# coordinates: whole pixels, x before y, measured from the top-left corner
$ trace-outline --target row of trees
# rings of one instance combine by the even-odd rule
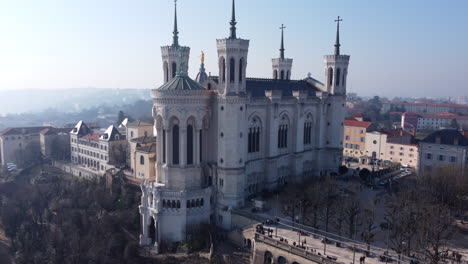
[[[139,224],[138,206],[140,195],[136,190],[124,184],[116,184],[111,192],[105,185],[94,182],[82,181],[74,179],[65,179],[40,170],[31,169],[19,175],[13,180],[0,184],[0,220],[6,234],[10,239],[17,263],[147,263],[137,256]]]
[[[333,177],[324,177],[322,179],[308,183],[304,190],[304,185],[292,185],[287,187],[281,195],[281,201],[283,205],[283,214],[290,216],[292,221],[298,220],[302,223],[317,229],[322,229],[327,232],[332,231],[340,236],[345,235],[350,238],[355,238],[356,234],[357,219],[363,212],[363,207],[362,203],[354,193],[340,189],[338,183]]]
[[[281,194],[284,214],[291,217],[292,221],[298,220],[302,223],[327,232],[332,232],[340,237],[345,236],[351,239],[358,239],[368,244],[368,251],[380,231],[380,239],[385,237],[387,246],[398,254],[423,256],[432,263],[437,263],[449,257],[449,242],[455,233],[454,222],[455,216],[463,214],[468,209],[466,202],[468,195],[468,180],[458,171],[446,169],[432,176],[423,176],[418,179],[401,184],[399,191],[390,193],[379,197],[365,198],[340,187],[340,183],[333,178],[326,177],[308,184],[290,186]],[[378,207],[383,207],[385,212],[378,214]]]

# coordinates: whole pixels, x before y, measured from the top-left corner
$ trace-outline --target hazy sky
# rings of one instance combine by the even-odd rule
[[[333,21],[339,14],[344,20],[341,25],[341,52],[351,55],[349,73],[348,90],[364,95],[407,96],[445,96],[468,95],[467,77],[468,73],[468,24],[467,20],[468,0],[437,1],[427,0],[361,0],[280,0],[237,0],[238,37],[250,39],[250,45],[247,70],[249,77],[271,77],[271,58],[278,56],[280,37],[279,27],[283,22],[287,27],[285,33],[286,56],[294,59],[291,78],[304,78],[309,71],[317,79],[324,81],[323,55],[333,53],[336,26]],[[162,84],[162,65],[159,46],[171,44],[173,21],[173,0],[0,0],[0,90],[32,88],[67,88],[88,87],[111,88],[156,88]],[[180,43],[191,47],[190,74],[193,78],[199,69],[199,56],[201,49],[206,53],[206,69],[216,75],[216,38],[228,37],[231,0],[178,0]]]

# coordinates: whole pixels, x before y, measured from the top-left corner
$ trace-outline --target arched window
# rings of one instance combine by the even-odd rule
[[[312,126],[312,116],[309,114],[306,119],[304,123],[304,127],[303,144],[306,145],[311,144]]]
[[[195,200],[191,200],[191,207],[193,207],[191,208],[196,207],[195,202]]]
[[[200,205],[200,200],[198,199],[196,199],[196,207],[199,207]]]
[[[284,70],[281,70],[280,75],[280,79],[283,80],[284,80]]]
[[[163,130],[162,137],[163,151],[162,149],[163,154],[162,152],[163,156],[163,163],[166,163],[166,130]]]
[[[288,144],[288,126],[289,122],[287,116],[285,115],[283,115],[280,124],[278,128],[278,148],[280,149],[287,148]]]
[[[200,206],[204,206],[204,200],[202,197],[200,201]]]
[[[191,208],[191,205],[190,200],[187,200],[186,202],[186,206],[187,208]]]
[[[277,70],[274,70],[273,73],[273,77],[275,80],[278,79],[278,74]]]
[[[193,164],[193,127],[192,125],[188,125],[187,128],[187,164]]]
[[[177,70],[177,66],[175,62],[173,62],[172,65],[172,77],[173,79],[176,75]]]
[[[289,80],[290,78],[290,72],[288,69],[286,76],[286,80]]]
[[[178,208],[178,210],[181,206],[180,200],[177,200],[176,208]]]
[[[172,200],[171,208],[176,208],[176,204],[175,200]]]
[[[208,83],[207,88],[209,90],[211,90],[211,83]]]
[[[132,130],[130,133],[131,138],[135,137],[134,136],[134,132]]]
[[[166,200],[163,200],[162,203],[163,208],[166,207]]]
[[[199,132],[199,162],[202,162],[203,158],[202,156],[203,152],[203,142],[202,137],[203,139],[203,135],[202,132],[204,131],[200,129]]]
[[[222,64],[220,66],[221,70],[221,74],[222,78],[221,79],[223,83],[226,82],[226,62],[224,58],[222,58],[220,63]]]
[[[341,80],[340,76],[341,77],[340,75],[341,71],[339,67],[336,71],[336,86],[339,86],[340,84],[340,78]]]
[[[230,82],[233,83],[235,82],[235,62],[234,58],[231,58],[230,61]]]
[[[249,125],[248,144],[248,153],[252,153],[259,152],[260,150],[260,142],[261,124],[260,120],[256,117],[254,117],[250,123]]]
[[[239,62],[239,82],[242,82],[243,76],[244,59],[242,57]]]
[[[144,165],[144,157],[142,154],[140,157],[140,164],[143,165]]]
[[[342,86],[345,86],[345,82],[347,73],[347,69],[346,68],[343,70],[342,79]]]
[[[179,127],[178,125],[174,125],[172,129],[172,154],[173,152],[172,162],[174,165],[178,165],[179,163]]]
[[[333,83],[333,69],[330,67],[328,70],[328,80],[330,87]]]
[[[164,64],[164,82],[168,82],[169,80],[169,70],[167,61],[165,61]]]

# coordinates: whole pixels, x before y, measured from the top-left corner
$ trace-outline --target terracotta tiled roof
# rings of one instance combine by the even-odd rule
[[[45,135],[55,135],[59,133],[64,133],[68,134],[73,129],[67,128],[47,128],[41,131],[40,130],[40,134]]]
[[[442,113],[428,115],[424,115],[421,117],[426,118],[444,119],[459,119],[464,120],[468,119],[468,116],[462,116],[452,113],[444,112]]]
[[[93,141],[99,141],[99,137],[103,134],[97,132],[93,132],[93,133],[88,134],[81,137],[83,139],[85,139]]]
[[[369,127],[372,123],[373,122],[365,121],[349,120],[344,120],[344,125],[346,126],[361,127],[365,128]]]
[[[393,137],[408,136],[412,136],[412,134],[402,129],[391,129],[393,130],[388,130],[383,133],[385,133],[389,136],[387,137]]]
[[[400,103],[384,102],[386,103],[396,105],[400,105],[417,106],[426,106],[443,107],[461,108],[468,108],[468,105],[450,104],[445,104],[427,103]]]

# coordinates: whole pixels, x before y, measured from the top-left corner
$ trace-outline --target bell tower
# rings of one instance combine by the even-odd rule
[[[345,107],[346,97],[346,81],[350,56],[340,54],[339,23],[343,20],[339,17],[334,21],[337,22],[337,27],[335,47],[335,51],[333,55],[328,55],[324,56],[325,66],[325,83],[326,91],[330,94],[326,98],[326,105],[324,109],[326,116],[324,124],[325,128],[324,139],[325,147],[322,152],[321,159],[322,169],[328,172],[336,171],[341,163],[342,161],[343,149],[344,120],[346,113]]]
[[[284,45],[284,30],[286,27],[282,24],[280,28],[281,30],[281,35],[280,54],[279,58],[276,58],[272,59],[273,79],[288,80],[290,80],[291,72],[292,65],[293,59],[287,58],[285,58],[284,53],[285,50]]]
[[[350,56],[348,55],[341,55],[340,52],[339,25],[340,21],[343,21],[339,16],[335,21],[337,24],[336,38],[335,47],[335,51],[333,55],[324,55],[325,73],[325,83],[326,91],[332,94],[342,95],[346,95],[346,87],[347,81],[348,67]]]
[[[249,44],[249,40],[237,38],[236,30],[235,5],[235,1],[233,0],[232,5],[232,12],[230,24],[230,37],[223,39],[217,39],[218,62],[219,68],[219,90],[221,94],[226,96],[231,95],[240,95],[246,93],[246,77],[247,59]]]
[[[178,33],[179,35],[177,20],[177,0],[174,0],[174,18],[173,39],[173,43],[170,45],[161,47],[162,58],[163,64],[163,69],[164,83],[166,83],[173,79],[179,71],[187,73],[188,71],[188,66],[190,51],[189,47],[179,45],[179,40]],[[179,52],[181,55],[179,59]]]

